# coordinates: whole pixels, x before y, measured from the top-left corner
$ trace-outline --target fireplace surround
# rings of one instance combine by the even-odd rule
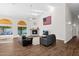
[[[31,29],[31,36],[39,36],[39,29],[38,28],[34,29],[35,28]]]

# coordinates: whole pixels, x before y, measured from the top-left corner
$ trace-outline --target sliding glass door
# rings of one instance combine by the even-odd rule
[[[24,27],[18,27],[18,34],[21,35],[26,35],[27,33],[26,29],[28,28]]]
[[[12,35],[12,28],[9,26],[0,26],[0,35]]]

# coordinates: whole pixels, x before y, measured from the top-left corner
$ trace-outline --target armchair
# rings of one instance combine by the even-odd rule
[[[52,45],[50,44],[56,43],[56,36],[53,34],[49,35],[47,35],[45,36],[40,38],[40,44],[47,46]]]
[[[29,38],[25,36],[22,36],[22,45],[24,46],[28,46],[26,45],[32,44],[32,39],[34,38]]]

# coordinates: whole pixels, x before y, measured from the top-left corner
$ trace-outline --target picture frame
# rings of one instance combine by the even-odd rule
[[[48,17],[43,18],[43,25],[50,25],[51,23],[51,16],[46,16]]]

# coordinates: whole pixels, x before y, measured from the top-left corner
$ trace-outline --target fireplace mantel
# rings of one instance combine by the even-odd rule
[[[39,36],[39,28],[32,28],[31,30],[30,28],[31,36]]]
[[[32,28],[29,30],[39,30],[39,28]]]

